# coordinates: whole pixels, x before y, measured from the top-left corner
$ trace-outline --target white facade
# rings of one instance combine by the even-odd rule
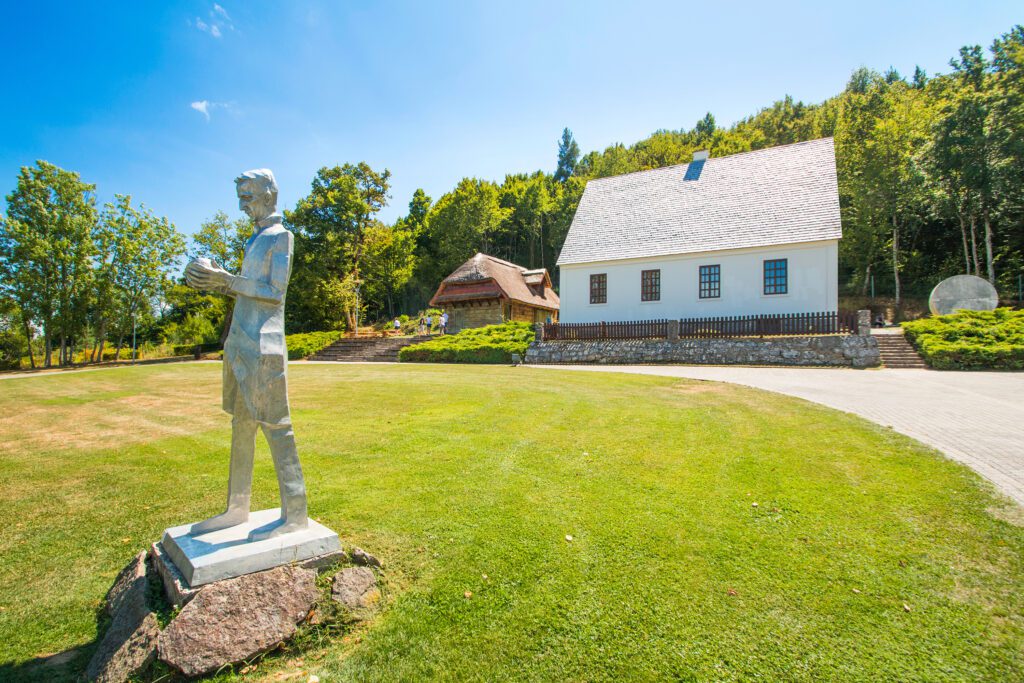
[[[797,313],[835,311],[838,307],[838,238],[819,241],[648,258],[638,258],[560,265],[561,322],[570,323]],[[785,294],[764,294],[764,261],[786,259],[787,282]],[[700,266],[719,265],[720,293],[716,298],[700,298]],[[660,301],[641,301],[641,271],[660,270]],[[590,278],[592,274],[606,274],[606,303],[590,303]]]

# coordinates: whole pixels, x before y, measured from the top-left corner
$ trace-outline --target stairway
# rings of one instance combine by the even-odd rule
[[[411,337],[378,337],[360,338],[346,337],[340,339],[311,356],[308,360],[319,361],[350,362],[397,362],[399,350],[409,345],[423,342],[433,338],[430,334]]]
[[[874,334],[874,337],[878,343],[882,365],[887,368],[904,369],[902,368],[927,369],[927,365],[902,333],[888,334]]]

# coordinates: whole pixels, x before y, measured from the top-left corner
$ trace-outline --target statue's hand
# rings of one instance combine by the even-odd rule
[[[200,258],[189,263],[185,270],[186,282],[192,287],[197,289],[214,291],[226,289],[232,280],[232,275],[208,259]]]

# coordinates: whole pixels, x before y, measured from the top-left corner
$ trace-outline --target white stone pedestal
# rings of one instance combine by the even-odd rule
[[[162,541],[163,548],[191,588],[214,582],[305,560],[338,551],[341,547],[338,534],[311,519],[305,529],[254,542],[248,540],[249,533],[280,518],[280,509],[269,509],[251,513],[248,522],[221,530],[194,536],[188,534],[191,524],[170,528],[165,531]]]

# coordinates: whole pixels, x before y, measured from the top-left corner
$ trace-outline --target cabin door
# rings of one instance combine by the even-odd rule
[[[452,310],[450,323],[449,326],[449,332],[456,333],[460,331],[464,328],[466,320],[466,313],[464,309],[456,308]]]

